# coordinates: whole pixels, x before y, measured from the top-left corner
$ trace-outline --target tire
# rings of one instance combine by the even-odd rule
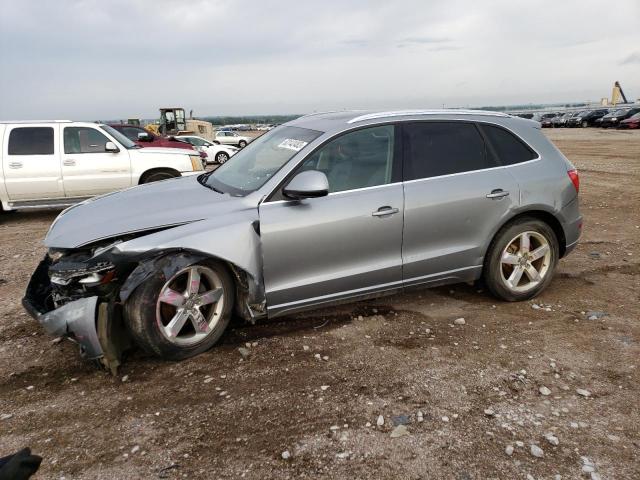
[[[175,178],[180,176],[179,172],[177,172],[170,170],[160,170],[156,171],[153,171],[145,174],[141,177],[140,184],[150,183],[152,182],[170,179],[171,178]]]
[[[587,128],[589,126],[587,121],[583,121],[582,123],[582,127],[585,128]]]
[[[167,280],[161,272],[150,277],[135,290],[125,305],[125,316],[129,330],[137,344],[148,352],[166,360],[181,360],[195,356],[209,349],[218,342],[229,323],[233,309],[235,286],[227,267],[219,261],[201,261],[180,270]],[[188,286],[195,281],[194,270],[198,272],[198,287],[188,294]],[[208,303],[199,305],[199,300]]]
[[[495,236],[488,250],[485,260],[483,271],[483,279],[489,290],[497,297],[506,301],[523,301],[533,298],[546,288],[551,281],[559,256],[559,248],[558,241],[554,232],[550,226],[544,222],[530,217],[523,217],[504,226]],[[523,249],[523,236],[529,237],[530,250]],[[543,255],[529,262],[523,254],[525,251],[530,255]],[[539,279],[532,278],[533,271],[531,267],[537,272]]]
[[[246,147],[247,143],[246,141],[242,140],[238,143],[238,144],[240,148],[242,148]]]
[[[229,158],[229,156],[227,153],[223,152],[218,152],[215,157],[216,162],[221,165],[222,164],[226,162]]]

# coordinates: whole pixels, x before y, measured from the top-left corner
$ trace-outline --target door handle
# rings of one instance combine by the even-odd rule
[[[399,212],[399,208],[393,208],[389,206],[382,206],[384,207],[380,207],[377,211],[372,212],[372,216],[383,216],[395,214]]]
[[[76,161],[72,159],[66,159],[63,161],[63,165],[68,166],[74,166],[76,165]]]
[[[9,162],[9,168],[16,169],[21,168],[23,167],[23,163],[21,162]]]
[[[494,189],[490,193],[486,195],[486,198],[495,199],[497,199],[505,197],[509,195],[509,192],[501,189]]]

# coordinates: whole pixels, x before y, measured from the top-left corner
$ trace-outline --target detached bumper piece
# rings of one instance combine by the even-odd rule
[[[56,307],[52,299],[54,295],[49,273],[51,262],[48,255],[38,266],[30,281],[22,303],[27,312],[40,323],[48,334],[58,337],[65,336],[79,345],[81,356],[88,359],[97,361],[116,374],[124,351],[129,348],[131,343],[121,316],[119,307],[112,302],[94,295],[76,299]]]
[[[36,320],[42,325],[46,332],[57,337],[66,336],[80,344],[81,354],[89,359],[100,359],[103,355],[103,350],[96,331],[96,313],[98,301],[98,297],[94,296],[73,301],[50,312],[40,313],[29,302],[27,298],[23,299],[23,305]]]

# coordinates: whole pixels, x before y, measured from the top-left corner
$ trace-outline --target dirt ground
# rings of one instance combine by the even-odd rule
[[[581,171],[584,235],[575,252],[561,262],[552,284],[538,299],[523,303],[503,304],[476,287],[461,285],[409,293],[250,326],[236,325],[224,338],[223,344],[196,358],[180,363],[163,362],[139,353],[130,358],[117,378],[82,361],[70,341],[54,342],[20,307],[20,299],[31,272],[45,251],[41,242],[56,212],[13,213],[0,219],[0,456],[26,446],[45,458],[36,479],[210,478],[435,479],[577,479],[591,476],[586,470],[595,469],[594,479],[640,479],[640,131],[629,132],[574,129],[548,131],[548,135]],[[393,437],[394,424],[406,423],[406,435]],[[244,361],[237,349],[248,344],[251,355]],[[542,448],[542,458],[531,454],[532,444]],[[464,317],[466,325],[453,325],[458,317]],[[591,396],[578,395],[577,388],[587,390]],[[550,395],[541,395],[541,387],[549,388]],[[595,320],[593,311],[607,314]]]

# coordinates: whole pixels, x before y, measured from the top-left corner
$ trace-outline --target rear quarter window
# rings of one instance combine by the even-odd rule
[[[503,128],[486,124],[481,124],[480,126],[499,160],[502,165],[511,165],[535,159],[538,155],[526,144],[512,133]]]
[[[54,154],[54,132],[52,127],[19,127],[11,130],[8,143],[8,155],[50,155]]]

